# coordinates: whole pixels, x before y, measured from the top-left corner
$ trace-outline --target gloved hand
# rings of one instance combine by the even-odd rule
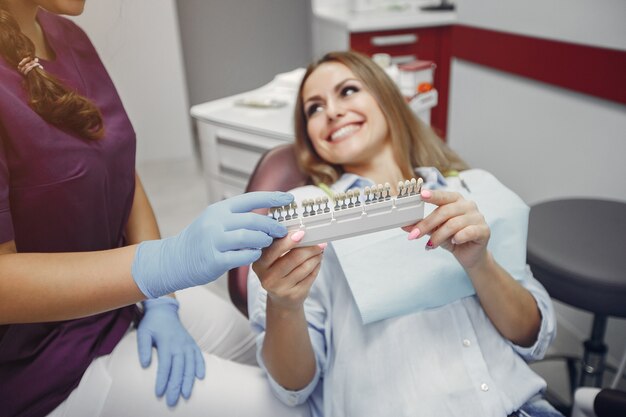
[[[249,212],[254,209],[287,205],[294,199],[291,194],[279,192],[253,192],[230,198],[208,206],[196,220],[176,236],[160,240],[144,241],[138,246],[132,266],[132,275],[139,289],[149,298],[156,298],[189,287],[208,283],[216,279],[230,269],[255,262],[261,255],[261,249],[270,245],[274,238],[285,237],[287,228],[270,217]]]
[[[167,392],[166,399],[168,406],[175,406],[180,395],[187,399],[190,397],[195,378],[203,379],[205,375],[205,363],[199,347],[183,326],[179,319],[178,314],[179,303],[173,298],[165,296],[161,298],[143,301],[144,315],[138,326],[137,334],[138,350],[140,363],[144,368],[150,365],[152,356],[152,345],[157,348],[158,366],[155,392],[159,398]]]

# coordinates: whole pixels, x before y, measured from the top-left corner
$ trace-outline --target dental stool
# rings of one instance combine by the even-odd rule
[[[308,184],[308,177],[298,169],[295,154],[295,148],[293,144],[285,144],[276,147],[266,152],[258,162],[250,178],[246,188],[245,192],[260,191],[285,191]],[[247,279],[249,266],[243,266],[228,271],[228,287],[231,300],[244,316],[248,317],[247,306]],[[266,214],[268,210],[262,211],[258,210],[262,214]]]
[[[608,317],[626,318],[626,203],[614,201],[591,199],[564,199],[541,203],[532,207],[530,213],[527,252],[527,260],[535,277],[542,283],[552,298],[593,314],[593,323],[589,339],[585,341],[582,361],[578,358],[566,357],[572,395],[578,386],[601,387],[607,350],[604,339]],[[576,377],[577,371],[576,362],[581,362],[580,377]]]

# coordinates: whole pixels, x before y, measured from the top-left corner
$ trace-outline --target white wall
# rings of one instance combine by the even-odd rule
[[[450,143],[471,165],[489,169],[530,204],[545,200],[568,196],[586,196],[626,201],[626,106],[566,90],[456,59],[452,62],[448,134]],[[457,0],[459,23],[477,27],[595,46],[626,50],[626,3],[622,0]],[[557,303],[557,316],[560,325],[580,341],[588,337],[591,315]],[[620,357],[626,341],[626,320],[610,319],[607,331],[610,359],[614,363]],[[581,239],[587,238],[582,229]]]
[[[86,2],[85,13],[75,20],[88,34],[95,45],[117,88],[137,134],[137,162],[162,159],[190,157],[192,153],[191,124],[188,113],[189,108],[181,52],[178,24],[174,0],[108,0]]]
[[[454,0],[457,4],[459,23],[483,28],[588,45],[615,49],[626,50],[626,2],[622,0]]]
[[[224,0],[218,1],[196,0],[179,0],[177,4],[189,91],[190,103],[194,105],[258,88],[272,80],[274,75],[307,65],[311,62],[310,0]]]
[[[626,201],[626,106],[616,103],[573,92],[455,59],[452,66],[452,78],[449,124],[449,142],[473,166],[480,166],[494,172],[504,182],[513,188],[529,204],[550,199],[569,196],[609,198]]]

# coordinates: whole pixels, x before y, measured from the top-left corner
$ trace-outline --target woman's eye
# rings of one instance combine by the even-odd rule
[[[311,104],[307,109],[306,113],[307,117],[311,117],[317,113],[323,110],[323,107],[319,104]]]
[[[343,97],[347,97],[350,96],[359,91],[359,88],[355,86],[346,86],[341,90],[341,94]]]

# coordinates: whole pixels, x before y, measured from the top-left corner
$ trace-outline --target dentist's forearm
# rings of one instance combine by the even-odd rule
[[[125,231],[127,243],[129,245],[137,244],[143,241],[160,239],[161,235],[154,211],[143,186],[137,173],[135,176],[135,190],[132,207],[130,212]],[[168,297],[176,298],[174,293],[170,293]]]
[[[122,248],[104,251],[72,253],[13,253],[0,255],[0,324],[57,321],[88,316],[135,303],[146,298],[135,283],[131,274],[131,267],[137,246],[128,246]]]
[[[126,234],[126,241],[129,245],[139,243],[146,240],[151,240],[160,239],[161,236],[155,214],[138,175],[135,175],[135,190],[133,202],[125,230]]]

